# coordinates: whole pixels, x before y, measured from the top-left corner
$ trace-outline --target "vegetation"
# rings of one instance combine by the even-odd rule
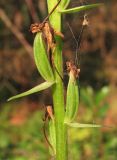
[[[100,127],[100,125],[86,124],[74,123],[74,120],[77,114],[78,107],[79,101],[79,83],[77,83],[77,79],[79,76],[79,72],[80,70],[76,68],[72,62],[67,63],[69,78],[67,89],[66,105],[64,103],[63,74],[62,64],[63,62],[62,57],[61,52],[62,54],[62,44],[61,21],[61,14],[72,13],[91,8],[99,6],[98,4],[94,5],[86,5],[86,6],[69,9],[66,10],[65,7],[67,7],[69,1],[62,1],[58,8],[56,5],[58,1],[53,1],[52,5],[49,1],[48,6],[49,12],[56,6],[55,10],[50,17],[50,23],[53,28],[50,27],[50,36],[52,36],[51,42],[49,42],[48,37],[44,31],[43,27],[41,28],[42,32],[38,33],[35,38],[34,43],[34,55],[36,64],[39,72],[45,81],[45,82],[22,94],[20,94],[9,99],[10,100],[22,97],[45,89],[52,86],[53,103],[54,111],[50,105],[47,106],[47,110],[44,125],[44,127],[47,122],[47,118],[49,117],[49,133],[50,137],[48,138],[50,142],[49,146],[50,148],[50,153],[55,156],[57,160],[67,159],[67,143],[66,135],[68,126],[77,128],[82,127]],[[99,116],[101,113],[103,118],[107,110],[108,106],[107,104],[101,105],[102,101],[107,95],[109,91],[107,87],[100,90],[94,97],[94,92],[92,88],[81,89],[81,96],[85,104],[94,111],[92,115],[88,114],[90,116],[89,123],[96,119],[97,111],[99,111]],[[91,145],[94,150],[94,155],[90,154],[90,158],[96,159],[101,155],[98,153],[97,148],[100,144],[94,139],[91,141]],[[51,29],[58,31],[58,35],[54,35],[56,41],[54,41],[53,36]],[[30,54],[31,49],[29,45],[25,43],[27,52]],[[5,147],[11,143],[11,138],[5,138],[8,139],[8,144],[6,141]],[[41,39],[44,33],[46,40],[47,44]],[[99,138],[100,132],[94,130],[95,134]],[[35,25],[31,27],[31,31],[35,33]],[[2,20],[4,21],[4,13],[1,9]],[[82,151],[81,153],[78,148],[79,154],[79,159],[81,159]],[[27,158],[21,153],[20,159]],[[31,126],[31,134],[34,130],[29,123],[29,129]],[[48,45],[47,50],[48,51],[46,54],[45,46]],[[94,109],[94,106],[99,107],[98,110]],[[46,27],[45,26],[45,22],[42,22],[42,26]],[[35,154],[38,158],[40,158],[38,154]],[[80,143],[76,146],[80,147]],[[58,19],[55,23],[55,18]],[[32,120],[32,123],[35,122],[35,120]],[[19,31],[14,29],[15,32]],[[26,42],[24,39],[23,44]],[[71,97],[74,101],[70,100]],[[36,117],[35,113],[34,115],[35,119]],[[79,128],[78,130],[79,134],[80,132]],[[89,133],[86,130],[85,133]],[[48,113],[48,108],[49,107],[49,112]],[[35,159],[37,157],[32,157]],[[45,136],[48,142],[46,135]],[[64,108],[66,107],[66,111]],[[4,153],[2,156],[4,157]],[[68,158],[70,158],[70,154]],[[3,145],[4,147],[4,140]],[[63,150],[60,149],[63,148]],[[47,159],[47,157],[44,158]],[[72,133],[72,129],[71,130]]]
[[[15,160],[19,159],[24,160],[28,160],[32,159],[36,160],[41,159],[46,160],[50,158],[48,149],[48,145],[44,137],[43,132],[43,127],[44,123],[42,119],[43,115],[43,110],[38,109],[34,110],[34,104],[30,104],[30,102],[22,101],[23,102],[5,104],[1,106],[2,110],[0,114],[0,151],[0,159],[2,160],[6,159]],[[68,135],[70,138],[68,142],[69,146],[68,151],[69,149],[69,159],[79,160],[88,158],[89,159],[111,159],[116,160],[116,155],[117,157],[116,151],[117,147],[116,128],[110,128],[106,127],[102,129],[88,128],[78,129],[70,128]],[[100,101],[100,110],[95,111],[96,107],[93,108],[89,105],[87,105],[86,98],[84,95],[84,90],[89,100],[90,100],[95,93],[96,96],[100,92],[96,93],[90,87],[85,89],[81,90],[82,107],[79,108],[79,115],[77,121],[81,122],[85,122],[89,123],[94,121],[98,123],[106,123],[106,118],[108,113],[109,105],[106,100],[108,98],[106,97]],[[108,121],[110,120],[109,113],[108,117]],[[95,117],[93,116],[95,112]],[[93,95],[91,92],[93,91]],[[30,107],[30,112],[29,110]]]

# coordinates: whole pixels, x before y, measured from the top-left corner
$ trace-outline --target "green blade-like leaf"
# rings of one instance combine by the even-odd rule
[[[64,123],[70,127],[77,128],[98,128],[103,126],[100,125],[92,124],[88,124],[74,123]]]
[[[108,96],[110,89],[109,87],[105,86],[100,90],[99,90],[95,96],[95,103],[97,106],[100,105],[101,102]]]
[[[97,7],[101,6],[103,3],[97,3],[98,4],[83,5],[85,6],[76,7],[64,10],[60,10],[59,12],[61,13],[65,13],[66,14],[78,12],[83,11]]]
[[[54,84],[54,82],[47,82],[47,81],[33,88],[28,91],[25,92],[12,97],[7,100],[10,101],[14,99],[20,98],[34,93],[41,91],[48,88]]]

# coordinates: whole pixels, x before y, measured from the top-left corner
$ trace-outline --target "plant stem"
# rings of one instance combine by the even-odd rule
[[[56,82],[52,89],[53,93],[53,97],[54,111],[55,118],[56,138],[56,160],[67,160],[67,141],[66,128],[64,124],[64,115],[65,111],[64,104],[64,90],[63,83],[60,77],[56,71],[55,69],[55,74]],[[59,37],[55,37],[56,39],[56,47],[53,57],[54,55],[54,63],[57,69],[61,76],[63,76],[63,69],[62,50],[62,39]],[[58,13],[57,8],[50,17],[50,21],[49,21],[53,28],[58,31],[61,31],[61,15],[62,14]],[[48,7],[49,13],[57,3],[57,0],[48,0]]]

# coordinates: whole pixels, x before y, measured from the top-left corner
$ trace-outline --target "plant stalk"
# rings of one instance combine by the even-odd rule
[[[57,68],[57,70],[62,77],[63,75],[63,67],[62,50],[62,40],[59,36],[55,37],[56,41],[56,48],[53,56],[54,58],[54,65],[56,66],[55,73],[56,82],[53,86],[52,91],[54,110],[55,121],[56,137],[56,160],[67,160],[67,133],[66,128],[64,122],[65,107],[64,106],[64,90],[63,83],[61,79],[61,78],[56,71]],[[57,8],[52,14],[49,19],[49,21],[53,28],[57,31],[61,31],[61,15],[58,11]],[[47,0],[48,8],[49,13],[57,3],[59,1],[55,0]]]

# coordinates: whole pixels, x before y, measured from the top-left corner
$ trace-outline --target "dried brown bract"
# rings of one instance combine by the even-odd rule
[[[49,106],[46,106],[45,115],[43,121],[46,121],[48,119],[52,119],[53,121],[54,118],[53,109],[51,105],[47,105]]]
[[[50,49],[53,53],[56,44],[55,41],[54,35],[61,36],[59,37],[64,38],[64,36],[61,32],[57,31],[55,31],[53,27],[49,24],[48,19],[49,17],[57,7],[59,4],[61,0],[58,1],[58,2],[52,10],[44,20],[42,23],[37,23],[31,24],[30,29],[31,32],[33,33],[42,32],[43,34],[43,36],[46,42],[47,46],[47,51],[49,54]]]
[[[54,35],[61,36],[59,37],[64,38],[64,36],[61,32],[57,31],[55,31],[53,27],[50,25],[48,21],[45,22],[43,23],[44,22],[40,23],[35,23],[30,26],[30,31],[33,33],[42,32],[44,37],[47,44],[47,51],[49,52],[51,48],[53,50],[55,46],[56,42],[55,44],[55,40]]]
[[[49,119],[54,120],[53,109],[51,105],[47,105],[49,106],[46,106],[45,116],[43,120],[44,121],[43,130],[44,136],[47,143],[53,151],[54,151],[53,147],[48,138],[46,132],[46,126],[47,120],[51,120]]]
[[[70,61],[66,62],[67,67],[67,71],[70,73],[71,71],[72,73],[73,74],[75,78],[79,78],[80,69],[76,67],[74,63],[72,62],[68,62]]]

